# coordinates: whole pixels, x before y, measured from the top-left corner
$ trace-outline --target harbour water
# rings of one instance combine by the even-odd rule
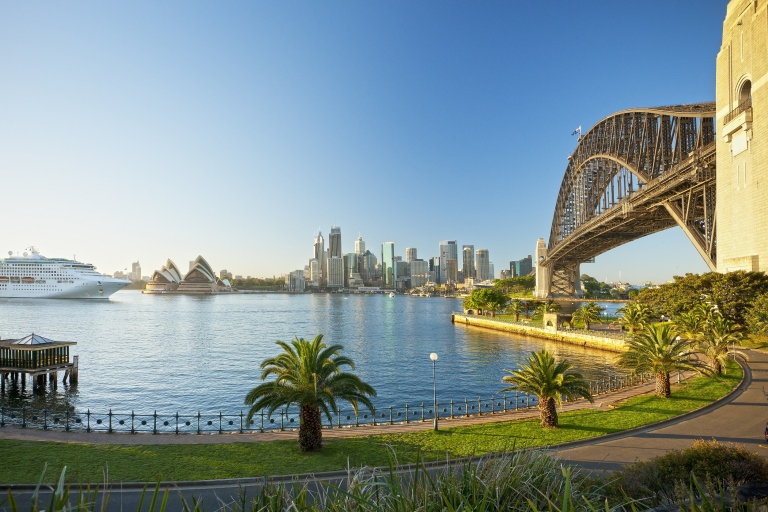
[[[290,341],[296,335],[309,339],[322,332],[327,343],[340,343],[357,365],[356,372],[376,388],[378,396],[374,401],[377,407],[430,402],[432,395],[432,365],[428,354],[437,352],[437,390],[439,401],[488,398],[502,388],[503,369],[514,369],[532,351],[545,347],[569,361],[589,378],[598,379],[614,375],[613,354],[487,330],[450,324],[450,312],[460,309],[460,300],[403,296],[323,294],[294,295],[280,294],[236,294],[212,296],[171,296],[143,295],[136,291],[120,291],[106,301],[8,299],[0,301],[0,337],[15,338],[34,333],[56,340],[77,341],[72,353],[79,355],[80,383],[74,389],[60,384],[55,392],[33,394],[31,384],[24,390],[7,386],[0,398],[0,405],[58,408],[66,406],[81,410],[150,413],[241,411],[245,393],[260,382],[260,361],[279,353],[275,340]]]

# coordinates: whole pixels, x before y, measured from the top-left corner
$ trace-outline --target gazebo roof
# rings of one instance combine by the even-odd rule
[[[0,340],[0,346],[17,350],[35,350],[66,346],[72,346],[77,344],[76,342],[62,341],[55,341],[33,333],[17,340]]]
[[[33,333],[27,336],[12,342],[13,345],[39,345],[52,344],[56,343],[56,342],[47,338],[37,335]]]

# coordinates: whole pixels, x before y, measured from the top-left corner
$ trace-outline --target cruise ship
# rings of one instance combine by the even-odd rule
[[[106,299],[119,290],[130,284],[129,280],[113,278],[97,272],[93,265],[72,260],[57,258],[48,258],[43,256],[33,247],[28,247],[22,255],[14,254],[10,250],[8,258],[0,259],[0,298],[41,298]]]

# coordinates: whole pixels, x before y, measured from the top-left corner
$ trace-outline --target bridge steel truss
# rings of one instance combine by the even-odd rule
[[[546,273],[550,288],[538,296],[572,296],[576,294],[580,264],[618,246],[647,235],[678,225],[682,228],[710,269],[715,270],[716,254],[715,205],[715,102],[628,110],[616,113],[602,120],[581,138],[569,161],[558,195],[545,259],[538,264]],[[659,256],[664,257],[664,249],[660,247]]]

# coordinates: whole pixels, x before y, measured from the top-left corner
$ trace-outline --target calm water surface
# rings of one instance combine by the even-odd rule
[[[613,354],[482,329],[450,324],[450,313],[460,308],[459,300],[402,296],[322,294],[298,295],[274,294],[237,294],[201,297],[144,295],[136,291],[120,291],[107,301],[65,300],[0,300],[0,337],[17,338],[33,332],[55,340],[77,341],[72,353],[80,355],[80,383],[72,389],[59,383],[57,391],[33,395],[29,384],[24,392],[9,386],[0,397],[2,405],[73,406],[80,409],[170,413],[177,411],[236,412],[243,408],[243,397],[259,381],[261,360],[277,354],[276,340],[290,341],[296,335],[309,339],[322,332],[326,342],[343,344],[346,352],[357,364],[357,373],[377,389],[376,407],[432,401],[432,365],[428,354],[438,352],[437,377],[438,400],[489,397],[500,390],[503,368],[514,369],[532,351],[545,347],[571,363],[590,378],[601,378],[614,374]]]

